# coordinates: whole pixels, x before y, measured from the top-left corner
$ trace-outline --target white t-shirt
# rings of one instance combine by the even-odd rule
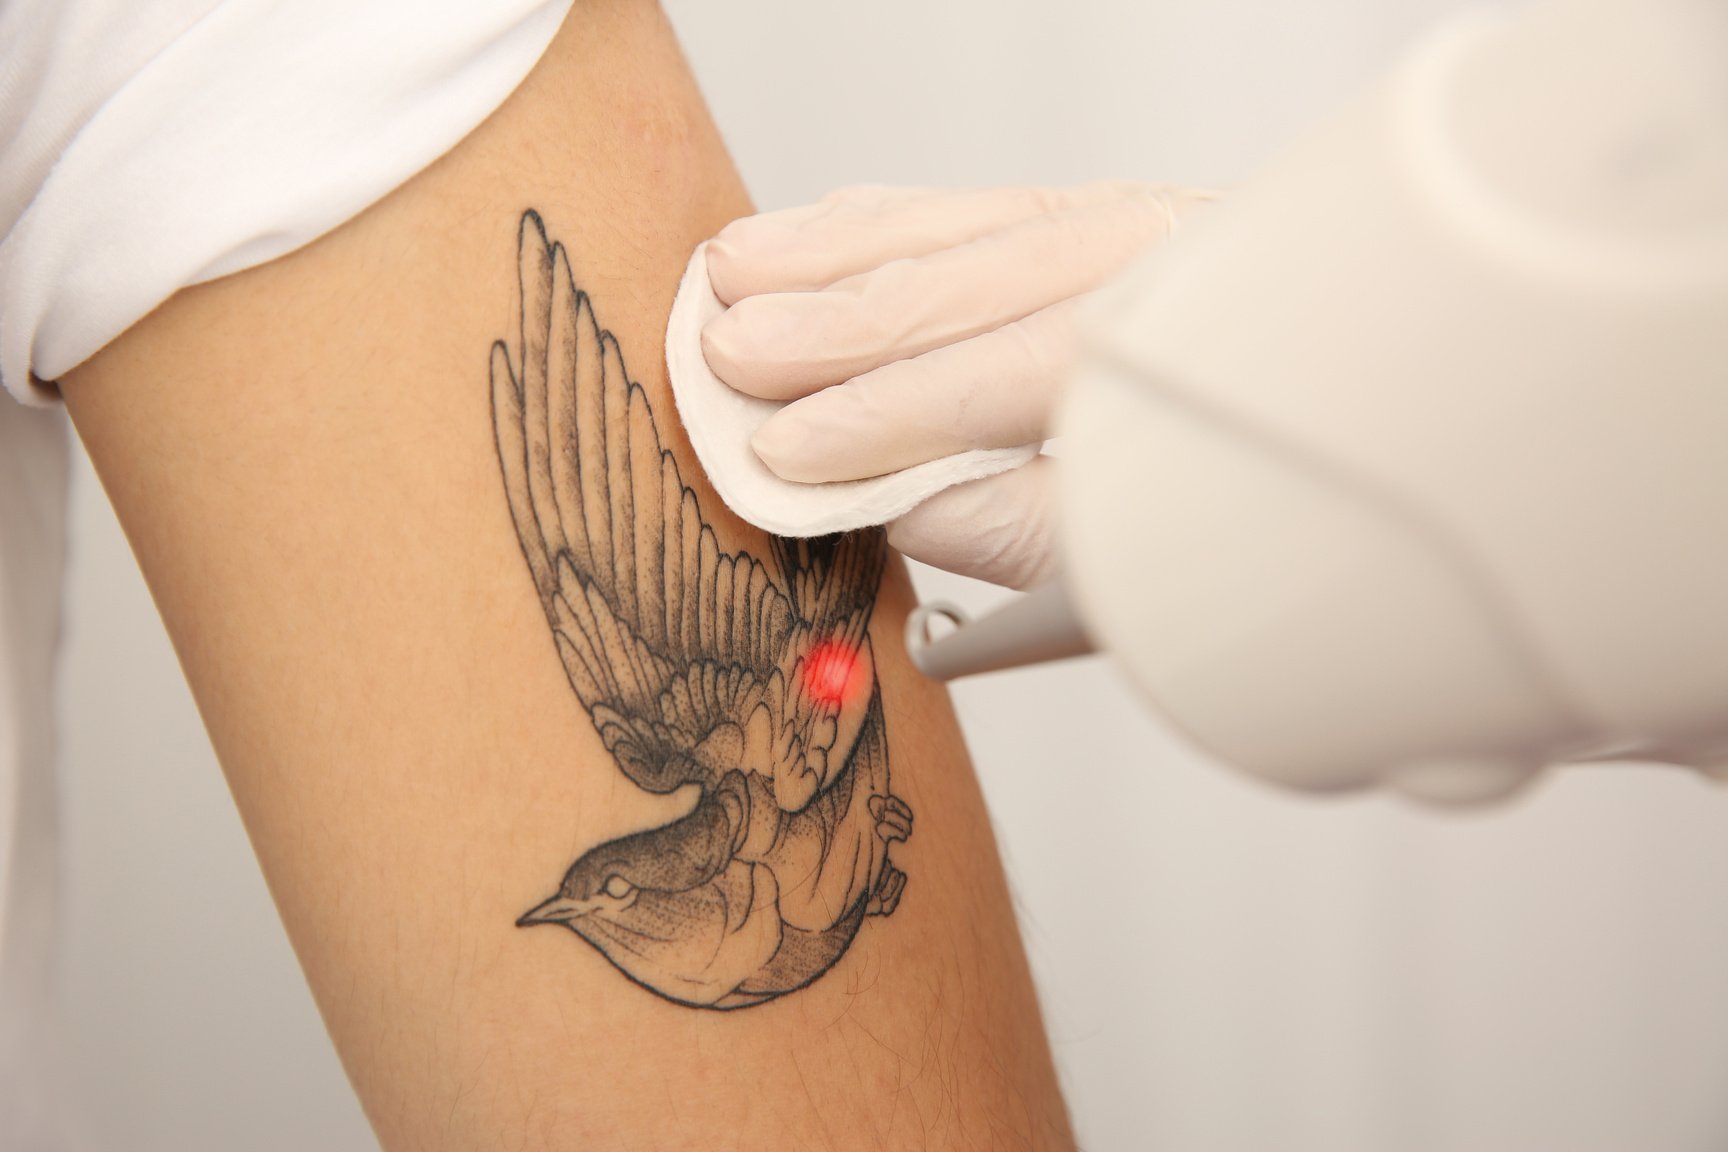
[[[0,385],[31,406],[55,402],[51,381],[78,365],[178,290],[280,257],[342,224],[429,164],[494,111],[535,64],[563,20],[571,0],[5,0],[0,15]],[[50,1061],[54,915],[51,690],[64,539],[66,431],[61,413],[25,411],[0,397],[0,1144],[22,1152],[59,1148]]]

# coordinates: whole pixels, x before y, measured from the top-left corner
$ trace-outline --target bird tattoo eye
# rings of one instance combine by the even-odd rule
[[[491,348],[490,378],[497,451],[510,517],[567,679],[620,773],[648,793],[667,794],[694,785],[700,797],[688,815],[593,846],[569,865],[557,890],[515,921],[519,926],[556,925],[570,930],[639,986],[677,1003],[718,1010],[754,1006],[812,984],[841,959],[869,917],[887,917],[898,907],[907,884],[890,851],[912,832],[912,811],[890,788],[886,725],[868,628],[887,553],[880,528],[818,539],[768,538],[768,555],[723,550],[698,493],[685,484],[644,389],[629,379],[617,340],[600,325],[562,244],[550,242],[539,214],[522,216],[517,240],[521,331]]]

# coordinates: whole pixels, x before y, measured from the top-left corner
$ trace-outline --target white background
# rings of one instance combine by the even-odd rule
[[[1313,802],[1274,795],[1182,752],[1132,701],[1104,665],[1093,663],[1007,674],[959,686],[955,693],[999,831],[1074,1115],[1087,1148],[1307,1152],[1701,1152],[1728,1147],[1728,795],[1661,769],[1579,769],[1505,811],[1466,819],[1428,815],[1388,801]],[[1245,177],[1304,124],[1354,93],[1451,0],[1078,0],[881,0],[863,5],[677,0],[669,7],[740,166],[762,207],[789,206],[845,182],[1062,182],[1122,176],[1223,184]],[[350,1151],[374,1146],[322,1031],[141,580],[86,464],[77,474],[68,641],[63,685],[72,1095],[88,1147],[133,1152]],[[921,572],[923,590],[983,605],[993,592]]]

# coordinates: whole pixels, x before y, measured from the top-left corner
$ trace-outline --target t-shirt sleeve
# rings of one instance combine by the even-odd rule
[[[0,189],[0,203],[17,205],[0,248],[0,384],[25,402],[53,402],[53,380],[85,360],[179,289],[267,262],[309,242],[361,212],[440,156],[501,104],[538,60],[562,21],[571,0],[335,0],[182,2],[196,9],[183,27],[166,20],[159,50],[141,51],[124,6],[113,0],[22,0],[0,27],[0,55],[18,46],[40,53],[26,83],[0,85],[0,121],[22,127],[0,151],[0,170],[27,184]],[[73,67],[104,59],[99,45],[81,39],[76,53],[55,53],[55,39],[73,35],[126,39],[120,65],[93,94],[89,82],[57,83],[56,64]],[[13,165],[14,153],[34,147],[33,163]]]

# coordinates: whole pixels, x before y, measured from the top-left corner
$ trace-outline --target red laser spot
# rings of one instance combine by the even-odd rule
[[[817,643],[806,656],[802,676],[802,687],[806,695],[817,703],[837,706],[844,702],[856,677],[859,653],[839,640],[829,639]]]

